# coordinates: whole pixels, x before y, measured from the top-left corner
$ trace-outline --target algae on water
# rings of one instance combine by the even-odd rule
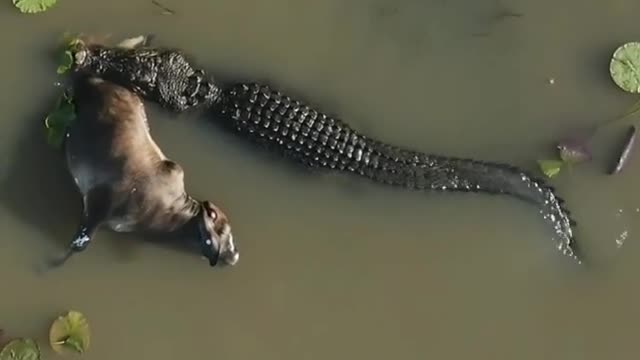
[[[50,329],[49,336],[49,340],[52,348],[57,352],[61,354],[65,353],[66,349],[81,354],[85,352],[89,346],[90,342],[90,330],[88,322],[85,316],[80,312],[71,310],[64,315],[58,317],[53,323]]]

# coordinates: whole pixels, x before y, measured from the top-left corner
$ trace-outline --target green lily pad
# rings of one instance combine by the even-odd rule
[[[610,64],[610,73],[613,80],[620,88],[627,92],[634,93],[640,93],[640,42],[629,42],[617,48],[613,55]]]
[[[34,340],[30,339],[23,339],[19,338],[12,341],[7,344],[0,352],[0,360],[40,360],[40,350],[37,344]]]
[[[75,119],[76,115],[75,110],[75,106],[68,94],[64,93],[59,99],[54,110],[44,119],[47,142],[52,146],[57,147],[61,146],[66,135],[67,129]]]
[[[14,5],[23,13],[29,13],[29,14],[42,12],[47,10],[56,4],[58,0],[12,0]]]
[[[563,161],[557,160],[538,160],[538,163],[541,170],[544,174],[546,177],[551,178],[557,175],[560,171],[564,163]]]
[[[80,354],[85,353],[88,348],[90,343],[90,330],[88,322],[86,318],[82,313],[75,311],[69,311],[68,313],[57,318],[53,323],[50,329],[49,338],[51,346],[57,353],[64,354],[67,349]]]

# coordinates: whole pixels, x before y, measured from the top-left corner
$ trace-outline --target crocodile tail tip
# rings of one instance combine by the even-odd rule
[[[577,223],[572,217],[571,211],[566,206],[566,201],[562,197],[558,196],[555,187],[550,184],[544,179],[529,173],[528,176],[533,183],[537,185],[544,195],[544,205],[541,211],[547,221],[551,222],[554,228],[554,238],[557,242],[558,250],[565,255],[573,259],[579,264],[583,262],[580,250],[575,237],[574,232]]]
[[[561,238],[559,244],[560,250],[566,255],[574,259],[578,264],[582,264],[582,256],[576,239],[574,233],[575,227],[577,226],[577,222],[572,217],[571,211],[566,208],[565,204],[565,200],[555,194],[552,187],[547,187],[554,195],[556,201],[558,212],[561,218],[555,221],[555,226],[558,234]]]

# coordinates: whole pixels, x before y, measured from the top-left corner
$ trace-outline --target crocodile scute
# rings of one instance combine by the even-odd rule
[[[310,105],[284,94],[268,85],[255,82],[222,84],[216,81],[202,69],[196,68],[180,50],[148,48],[125,49],[100,45],[83,45],[76,50],[74,71],[89,72],[127,87],[149,100],[175,112],[182,112],[196,108],[203,108],[212,112],[215,118],[240,136],[280,153],[284,157],[310,167],[353,173],[367,178],[375,182],[415,190],[457,192],[471,192],[508,195],[530,203],[538,208],[544,220],[551,225],[557,248],[564,254],[581,262],[577,253],[573,228],[575,222],[554,189],[543,180],[518,167],[507,164],[430,154],[389,144],[364,135],[350,127],[346,122],[324,113]]]

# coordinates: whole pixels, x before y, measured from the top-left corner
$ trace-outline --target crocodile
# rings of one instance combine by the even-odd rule
[[[577,224],[553,187],[540,178],[519,167],[504,163],[426,153],[384,142],[357,131],[344,121],[320,110],[302,99],[296,99],[267,84],[253,81],[222,83],[194,63],[183,51],[174,48],[143,46],[128,48],[80,41],[74,48],[72,71],[92,74],[125,86],[147,100],[158,104],[168,111],[179,113],[203,108],[234,133],[308,168],[350,173],[362,176],[374,182],[414,190],[450,192],[466,192],[507,195],[534,205],[552,229],[552,238],[558,250],[578,262],[582,262],[577,250],[573,227]]]

